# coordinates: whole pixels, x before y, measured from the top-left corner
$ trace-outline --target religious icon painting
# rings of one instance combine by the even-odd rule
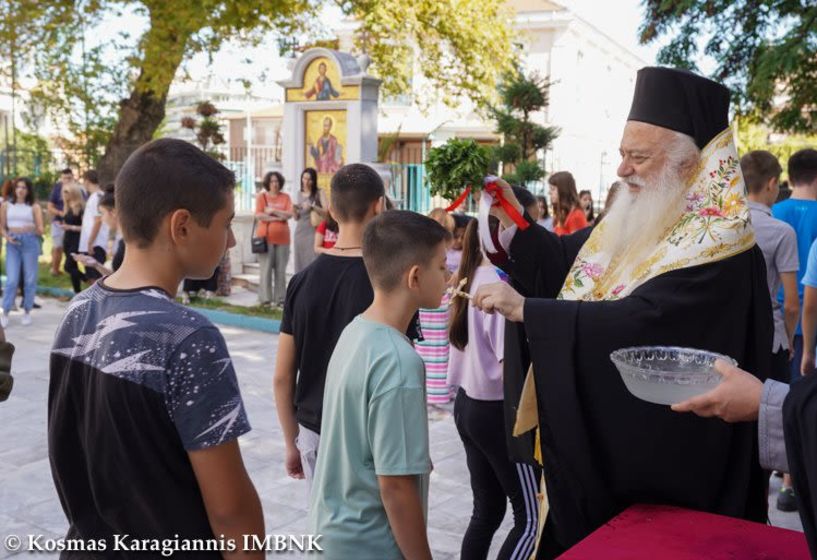
[[[314,167],[318,173],[318,186],[328,192],[332,176],[344,165],[346,156],[345,152],[347,144],[347,115],[345,110],[327,110],[323,111],[305,111],[305,158],[306,166]]]
[[[310,62],[304,71],[303,80],[303,86],[299,88],[287,88],[286,97],[287,102],[300,101],[341,101],[358,99],[360,95],[359,86],[342,86],[341,81],[341,75],[335,62],[327,57],[319,57]]]

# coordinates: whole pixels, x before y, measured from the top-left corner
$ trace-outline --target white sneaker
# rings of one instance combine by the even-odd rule
[[[3,313],[0,317],[0,327],[1,325],[4,330],[8,327],[9,323],[9,317],[7,314]]]
[[[21,325],[26,326],[31,325],[32,321],[31,316],[29,313],[25,313],[21,321]]]

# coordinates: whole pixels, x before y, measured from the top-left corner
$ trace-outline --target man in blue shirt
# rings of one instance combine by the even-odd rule
[[[797,235],[799,263],[807,263],[810,247],[817,237],[817,149],[803,149],[792,155],[788,162],[788,172],[792,193],[789,199],[775,204],[772,211],[774,217],[787,223],[793,227]],[[799,379],[803,348],[803,335],[801,325],[798,321],[793,343],[794,355],[791,364],[791,380]],[[802,281],[806,266],[801,266],[797,274],[797,279],[800,307],[803,303],[803,288]],[[781,289],[777,296],[782,305],[784,297]]]

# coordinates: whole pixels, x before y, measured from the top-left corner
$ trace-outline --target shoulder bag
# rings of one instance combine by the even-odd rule
[[[251,247],[251,252],[254,254],[264,254],[268,252],[268,249],[266,236],[257,236],[257,229],[258,218],[254,217],[252,228]]]

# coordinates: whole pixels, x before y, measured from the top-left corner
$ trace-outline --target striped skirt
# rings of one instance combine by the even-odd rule
[[[434,309],[420,309],[419,313],[422,333],[424,340],[416,343],[416,350],[425,363],[426,373],[427,403],[432,404],[444,404],[450,402],[451,396],[447,381],[447,375],[449,352],[449,346],[447,330],[448,326],[448,316],[449,296],[445,295],[440,308]]]

